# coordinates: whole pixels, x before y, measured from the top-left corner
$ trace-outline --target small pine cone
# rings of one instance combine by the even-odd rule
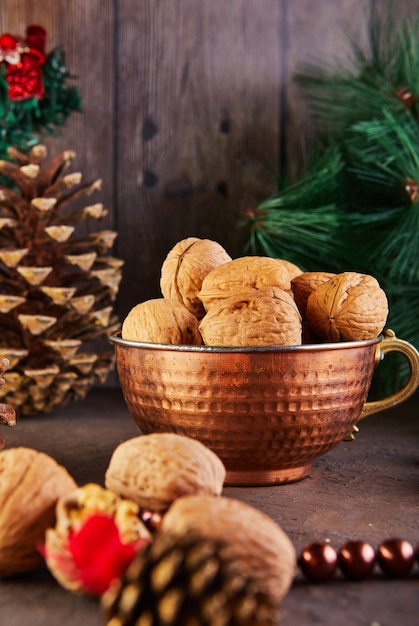
[[[169,533],[158,533],[153,542],[136,555],[121,579],[109,588],[102,598],[102,606],[108,626],[273,626],[278,623],[279,612],[274,600],[257,582],[225,567],[224,543],[202,538],[190,533],[176,537]]]

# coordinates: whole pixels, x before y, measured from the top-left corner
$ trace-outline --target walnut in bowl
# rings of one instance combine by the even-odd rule
[[[319,285],[310,295],[307,301],[306,316],[309,326],[321,340],[330,341],[353,341],[374,339],[383,331],[388,315],[388,303],[386,295],[375,278],[371,276],[354,272],[344,272]]]
[[[175,344],[198,345],[203,343],[198,328],[198,319],[182,304],[178,301],[173,299],[157,298],[140,303],[133,307],[124,320],[122,326],[122,337],[127,340],[167,344]]]
[[[202,239],[195,237],[190,237],[180,241],[169,251],[162,265],[161,272],[160,286],[162,294],[165,298],[176,299],[181,303],[198,318],[202,317],[205,312],[201,301],[197,295],[201,288],[203,279],[213,269],[231,260],[230,256],[219,243],[208,239]]]

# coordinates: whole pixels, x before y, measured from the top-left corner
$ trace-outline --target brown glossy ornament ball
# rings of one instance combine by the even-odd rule
[[[396,538],[392,538],[382,542],[378,547],[377,558],[379,565],[384,574],[390,577],[402,577],[407,575],[412,568],[415,558],[415,553],[413,545],[409,542],[405,540]]]
[[[338,558],[336,550],[330,544],[319,542],[307,545],[302,551],[299,558],[299,565],[301,570],[307,579],[314,582],[323,582],[331,579],[334,575],[337,568]]]
[[[343,574],[348,578],[352,580],[361,580],[371,575],[375,565],[376,557],[375,550],[368,542],[353,540],[344,544],[340,549],[338,553],[338,564]]]
[[[140,518],[149,531],[153,533],[160,529],[164,513],[162,512],[152,511],[144,509],[140,511]]]

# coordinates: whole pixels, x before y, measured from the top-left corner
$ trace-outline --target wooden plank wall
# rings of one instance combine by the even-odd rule
[[[51,154],[69,147],[77,152],[76,169],[82,171],[85,179],[103,178],[103,189],[95,201],[103,201],[110,212],[101,226],[119,232],[114,254],[126,262],[116,308],[121,318],[138,302],[159,295],[160,266],[172,245],[190,235],[218,240],[234,257],[242,252],[237,227],[244,212],[272,192],[275,174],[283,168],[292,174],[298,171],[302,144],[310,127],[306,107],[290,77],[300,62],[316,58],[332,60],[346,54],[342,28],[345,21],[361,32],[365,25],[367,9],[374,0],[90,0],[0,0],[0,32],[24,33],[28,23],[41,23],[48,31],[47,48],[63,45],[69,70],[75,75],[84,100],[84,113],[73,115],[59,137],[47,142]],[[419,10],[418,0],[399,0],[400,10]]]

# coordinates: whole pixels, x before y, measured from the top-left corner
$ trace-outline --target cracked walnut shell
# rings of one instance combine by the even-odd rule
[[[65,468],[61,466],[52,458],[46,454],[30,448],[18,447],[5,450],[0,453],[0,576],[5,577],[37,569],[45,564],[37,547],[43,540],[46,529],[54,524],[56,503],[61,496],[75,489],[77,485]]]
[[[185,306],[176,300],[161,298],[157,298],[140,303],[133,307],[124,320],[122,326],[122,338],[126,340],[166,344],[202,345],[202,340],[198,328],[198,320]]]
[[[302,341],[302,323],[300,314],[292,297],[286,291],[276,288],[256,290],[249,289],[220,301],[212,306],[200,323],[199,328],[205,345],[214,346],[228,346],[232,347],[243,346],[294,345],[300,345]]]
[[[201,301],[197,295],[201,288],[203,280],[207,274],[215,268],[231,260],[231,258],[220,244],[212,240],[190,237],[180,241],[169,251],[162,265],[161,272],[160,286],[162,294],[165,298],[177,299],[192,313],[200,319],[205,312]]]
[[[226,547],[225,555],[232,572],[248,575],[263,584],[267,592],[278,602],[284,597],[290,587],[296,571],[296,552],[290,538],[272,518],[242,501],[222,496],[195,495],[182,497],[175,501],[163,517],[161,531],[171,533],[179,537],[192,532],[203,538],[224,542]]]
[[[153,511],[165,511],[173,501],[182,495],[204,493],[217,495],[222,492],[226,471],[220,458],[206,446],[195,439],[173,433],[152,433],[127,440],[116,448],[111,458],[105,477],[106,487],[123,497],[133,500],[142,508]]]
[[[369,275],[353,272],[344,272],[335,276],[317,287],[308,298],[306,315],[308,323],[315,334],[321,339],[334,342],[366,340],[375,338],[383,331],[388,315],[388,303],[386,295],[375,278]]]

